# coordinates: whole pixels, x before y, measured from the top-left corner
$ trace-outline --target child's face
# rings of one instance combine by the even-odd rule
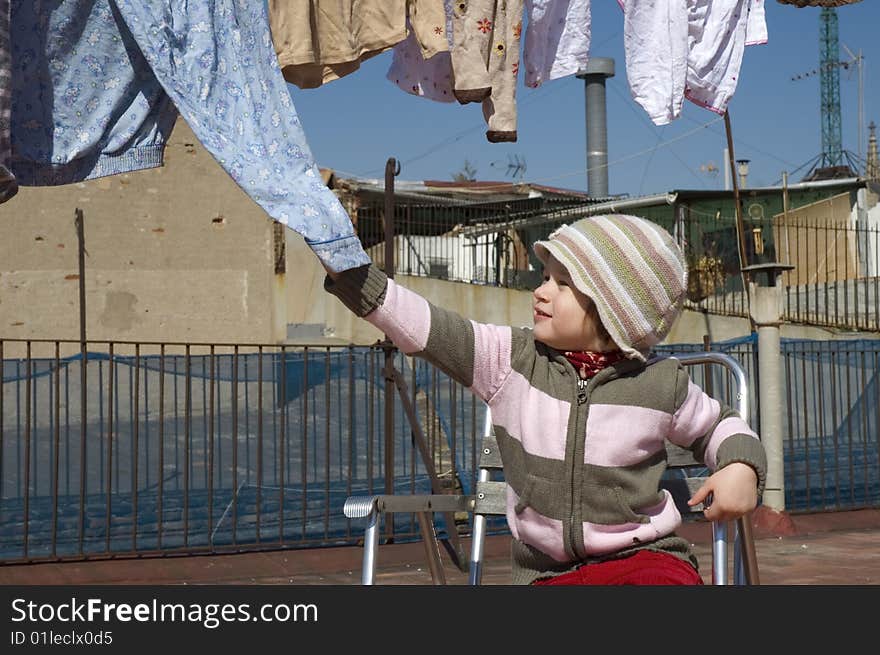
[[[588,310],[591,302],[586,296],[574,287],[566,269],[551,254],[544,268],[542,284],[535,289],[533,312],[535,338],[553,348],[562,351],[605,351],[615,349],[615,345],[600,337],[596,323]]]

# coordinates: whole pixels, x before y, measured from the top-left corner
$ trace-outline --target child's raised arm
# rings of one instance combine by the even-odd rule
[[[507,378],[511,370],[511,353],[516,347],[513,342],[522,339],[521,330],[514,338],[514,331],[510,327],[479,323],[465,318],[455,312],[434,305],[418,294],[388,279],[384,272],[371,264],[337,273],[329,272],[324,285],[326,290],[337,297],[353,312],[384,332],[405,354],[421,357],[431,362],[485,401],[489,402]]]

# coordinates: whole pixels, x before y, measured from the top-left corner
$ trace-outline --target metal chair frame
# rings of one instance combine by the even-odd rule
[[[471,549],[468,565],[468,581],[472,586],[481,584],[483,556],[487,528],[486,516],[505,515],[505,481],[492,478],[504,471],[492,429],[491,413],[487,407],[475,493],[466,495],[450,494],[351,496],[345,502],[343,510],[347,518],[367,518],[364,540],[362,585],[374,585],[379,539],[379,516],[383,513],[416,513],[423,533],[432,539],[423,539],[433,581],[438,584],[446,584],[432,518],[434,512],[468,512],[474,515]],[[733,560],[733,581],[729,582],[728,522],[712,522],[712,584],[717,585],[758,585],[759,581],[754,543],[748,514],[734,521]],[[748,397],[746,376],[738,362],[729,355],[716,352],[698,352],[673,356],[686,366],[715,364],[725,367],[732,378],[737,412],[744,418],[748,419]],[[670,469],[699,465],[686,450],[670,447]],[[687,484],[685,491],[688,497],[703,483],[705,477],[689,477],[677,482]],[[680,511],[702,512],[702,505],[691,507],[680,507]]]

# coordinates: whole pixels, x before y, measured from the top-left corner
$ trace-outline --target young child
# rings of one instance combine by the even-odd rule
[[[681,251],[666,231],[645,219],[624,215],[589,217],[560,228],[534,247],[544,266],[543,282],[534,292],[534,329],[479,324],[436,306],[390,280],[373,264],[329,275],[324,287],[353,311],[386,333],[403,352],[430,360],[490,405],[508,486],[507,519],[512,535],[513,584],[701,584],[696,559],[686,540],[674,534],[682,520],[670,495],[658,486],[666,465],[665,439],[692,450],[714,472],[689,502],[693,505],[713,495],[706,519],[732,520],[755,508],[764,482],[767,461],[761,443],[742,418],[698,389],[675,358],[650,358],[650,349],[664,338],[680,312],[687,285],[687,272]]]

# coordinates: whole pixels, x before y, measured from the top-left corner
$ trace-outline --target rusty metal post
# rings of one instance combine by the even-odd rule
[[[725,126],[728,148],[728,156],[729,160],[726,164],[730,167],[735,207],[735,213],[740,266],[743,270],[748,264],[746,257],[746,251],[742,210],[740,202],[739,187],[736,176],[734,173],[734,153],[732,131],[730,120],[728,112],[725,112],[723,117]],[[745,273],[742,273],[744,289],[748,291],[746,285],[747,277]]]
[[[80,343],[81,356],[80,375],[81,394],[80,462],[80,509],[78,543],[79,553],[83,553],[85,521],[84,523],[86,486],[87,390],[87,343],[86,320],[85,275],[84,214],[80,208],[75,208],[75,223],[77,234],[78,248],[79,302]]]
[[[386,333],[382,345],[384,353],[385,402],[384,409],[384,451],[385,493],[392,496],[394,492],[394,422],[395,393],[399,393],[409,420],[412,434],[426,465],[435,493],[440,492],[436,475],[414,409],[410,406],[406,384],[394,365],[394,358],[397,350]],[[395,202],[394,179],[400,172],[399,162],[393,157],[387,160],[385,170],[384,205],[384,267],[387,278],[393,279],[395,272]],[[424,514],[417,517],[425,547],[434,584],[443,584],[445,579],[439,559],[436,534],[429,516]],[[450,537],[457,560],[461,560],[459,542],[452,513],[447,513],[446,519],[450,529]],[[388,544],[394,540],[394,513],[385,513],[385,540]]]
[[[386,333],[382,344],[384,355],[385,400],[384,409],[384,463],[385,493],[390,496],[394,491],[394,408],[396,388],[394,381],[394,362],[395,348]],[[395,158],[389,158],[386,163],[385,172],[384,205],[384,233],[385,245],[384,270],[389,279],[394,279],[394,211],[395,207],[394,190],[394,178],[399,172],[399,166]],[[394,514],[390,513],[385,515],[385,537],[387,543],[394,540]]]

